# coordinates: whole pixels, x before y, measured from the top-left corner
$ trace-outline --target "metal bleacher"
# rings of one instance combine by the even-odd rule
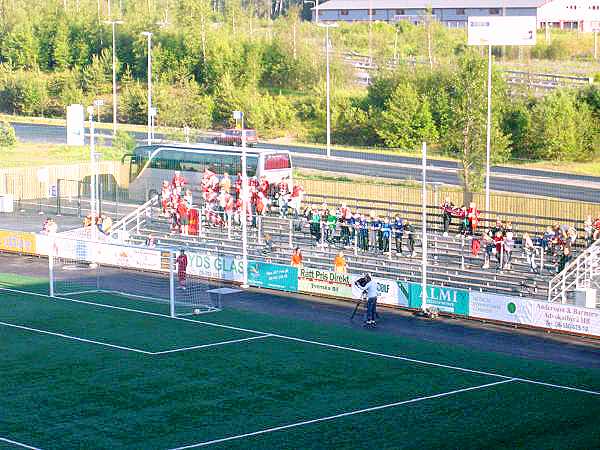
[[[291,217],[282,218],[276,213],[262,217],[256,227],[249,227],[249,255],[250,259],[289,265],[292,249],[299,246],[302,250],[304,266],[331,270],[334,257],[340,251],[344,252],[350,273],[370,272],[381,277],[412,282],[421,282],[421,232],[416,219],[420,211],[416,205],[399,210],[389,212],[415,221],[415,253],[412,257],[406,253],[406,236],[404,244],[405,253],[399,255],[394,251],[383,254],[374,248],[364,252],[351,245],[345,248],[336,237],[330,242],[324,239],[317,240],[310,234],[308,222],[303,219],[301,230],[294,230]],[[484,291],[542,299],[548,299],[548,282],[554,274],[554,266],[549,259],[540,259],[544,269],[539,273],[531,273],[519,244],[514,251],[510,270],[499,270],[493,260],[490,269],[483,269],[483,250],[476,257],[470,253],[470,239],[457,234],[455,228],[448,237],[442,235],[439,208],[431,211],[428,222],[428,279],[431,284],[475,291]],[[215,227],[203,222],[200,236],[185,236],[170,233],[167,219],[158,216],[156,209],[153,214],[140,213],[128,235],[132,243],[143,244],[149,234],[153,235],[162,247],[197,249],[216,255],[241,255],[241,234],[239,226],[225,227]],[[534,224],[527,220],[512,222],[518,236],[525,230],[533,230]],[[272,237],[274,247],[273,251],[266,251],[264,241],[266,233]],[[370,201],[368,210],[365,205],[362,211],[378,211],[378,205]],[[320,204],[322,198],[307,198],[306,204]],[[536,234],[543,230],[537,224]]]

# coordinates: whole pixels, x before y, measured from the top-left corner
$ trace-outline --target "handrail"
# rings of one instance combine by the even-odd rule
[[[155,195],[149,200],[116,222],[112,226],[112,231],[116,231],[124,227],[128,224],[133,220],[138,218],[140,213],[149,207],[158,202],[158,195]]]
[[[600,241],[595,241],[591,246],[586,249],[572,261],[559,273],[552,278],[548,283],[548,302],[555,302],[559,297],[563,300],[565,299],[566,291],[575,285],[578,286],[580,281],[585,278],[588,271],[586,266],[587,260],[596,257],[596,260],[600,252]],[[572,277],[575,278],[567,284],[567,280]],[[553,294],[558,288],[561,291],[553,295]],[[581,272],[582,265],[585,270]]]

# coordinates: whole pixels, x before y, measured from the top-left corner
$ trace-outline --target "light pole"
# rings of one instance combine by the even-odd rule
[[[117,135],[116,134],[117,128],[117,95],[116,72],[116,36],[115,29],[117,24],[121,24],[125,23],[121,20],[111,20],[103,22],[106,24],[110,24],[112,27],[112,78],[113,100],[113,136]]]
[[[487,118],[486,141],[486,164],[485,187],[485,204],[486,216],[489,216],[490,206],[490,181],[491,147],[491,120],[492,98],[492,45],[488,44],[488,66],[487,89]]]
[[[152,67],[151,58],[152,42],[151,44],[152,36],[152,32],[144,32],[140,33],[147,37],[147,48],[148,55],[147,59],[148,63],[147,75],[148,91],[148,97],[147,101],[148,105],[148,113],[147,111],[148,119],[147,142],[150,146],[152,142],[152,96],[151,92],[152,86]]]
[[[241,175],[242,179],[242,188],[241,192],[242,200],[241,222],[242,230],[242,261],[243,279],[241,287],[244,288],[248,288],[248,260],[247,237],[247,209],[249,197],[248,192],[247,167],[246,146],[246,136],[244,124],[244,116],[242,111],[234,111],[233,116],[236,121],[240,120],[242,129],[241,139],[242,155],[241,157],[242,167]]]
[[[90,179],[90,204],[91,226],[91,238],[95,241],[97,237],[96,214],[96,162],[95,141],[94,122],[93,118],[94,114],[94,106],[88,106],[87,111],[89,116],[90,138],[90,167],[92,173]]]
[[[329,28],[334,28],[338,26],[337,24],[333,23],[329,24],[325,23],[320,23],[317,25],[326,29],[326,40],[325,44],[326,48],[326,110],[327,108],[326,117],[326,123],[327,145],[326,150],[328,158],[331,156],[331,123],[330,100],[330,51]]]

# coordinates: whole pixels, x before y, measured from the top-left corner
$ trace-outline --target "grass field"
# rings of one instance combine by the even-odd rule
[[[371,332],[231,309],[187,319],[167,318],[167,306],[102,294],[86,294],[75,299],[54,299],[47,297],[45,280],[0,274],[0,342],[2,346],[0,396],[0,448],[115,448],[162,449],[202,447],[232,448],[597,448],[600,443],[600,372],[419,341]]]

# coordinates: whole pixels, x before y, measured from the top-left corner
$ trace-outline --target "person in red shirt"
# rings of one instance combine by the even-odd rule
[[[476,206],[475,202],[471,202],[467,211],[467,218],[469,225],[469,232],[471,235],[475,234],[478,225],[479,217],[480,213]]]
[[[168,208],[171,196],[171,188],[167,180],[164,180],[161,192],[161,200],[162,212],[163,216],[168,216],[167,210]]]
[[[180,171],[175,171],[172,181],[172,185],[175,189],[179,188],[180,190],[186,185],[186,181],[184,177],[181,175]]]
[[[186,280],[188,260],[187,255],[185,255],[184,249],[180,249],[180,254],[176,260],[178,277],[178,281],[179,285],[178,288],[184,290],[186,289]]]
[[[180,199],[177,206],[177,212],[179,217],[180,231],[182,235],[188,235],[189,229],[189,208],[186,201],[184,199]]]

